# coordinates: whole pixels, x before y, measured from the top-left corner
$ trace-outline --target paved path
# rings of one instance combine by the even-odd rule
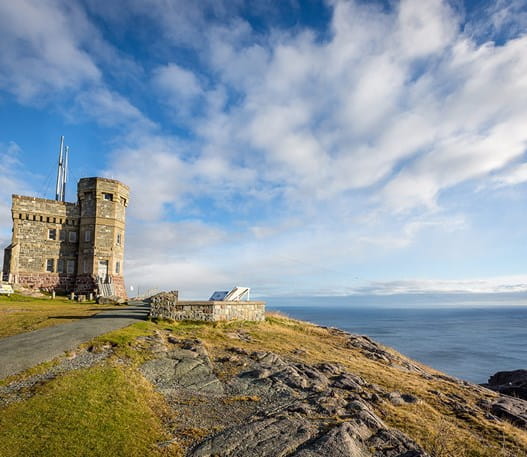
[[[79,319],[73,322],[45,328],[0,339],[0,379],[25,370],[43,362],[51,360],[61,355],[66,351],[73,350],[80,344],[88,341],[97,336],[129,325],[140,320],[145,320],[148,314],[148,306],[142,302],[132,302],[130,306],[104,311],[92,317]]]

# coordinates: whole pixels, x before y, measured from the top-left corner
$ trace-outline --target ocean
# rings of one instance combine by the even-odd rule
[[[449,296],[418,294],[420,295],[334,297],[306,297],[266,298],[268,310],[278,310],[291,317],[322,325],[336,327],[354,333],[366,335],[401,352],[409,357],[448,374],[475,383],[484,383],[494,372],[527,368],[527,295],[521,294],[447,295]]]

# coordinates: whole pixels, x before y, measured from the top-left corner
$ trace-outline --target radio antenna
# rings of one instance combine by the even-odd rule
[[[64,136],[60,136],[60,143],[57,174],[56,189],[56,200],[64,202],[65,200],[67,177],[67,172],[69,153],[69,146],[64,146]]]
[[[62,197],[62,201],[65,201],[66,195],[67,174],[69,157],[69,146],[66,146],[65,149],[62,178],[63,176]]]
[[[64,140],[64,136],[61,136],[60,139],[59,157],[58,164],[57,176],[56,187],[56,201],[62,201],[63,181],[63,156]]]

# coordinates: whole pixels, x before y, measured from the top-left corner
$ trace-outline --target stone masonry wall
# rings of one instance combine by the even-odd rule
[[[178,291],[173,291],[169,292],[162,292],[150,298],[150,317],[153,318],[176,320],[174,312],[177,305],[178,299]]]
[[[122,298],[127,298],[127,294],[124,280],[123,276],[119,276],[113,275],[111,278],[113,284],[114,290],[115,295]]]
[[[14,195],[12,208],[13,220],[13,234],[12,245],[19,245],[17,259],[11,258],[10,272],[14,274],[31,272],[36,273],[46,272],[46,262],[49,258],[54,260],[53,273],[58,273],[58,259],[71,260],[76,266],[78,243],[78,208],[75,204],[37,198]],[[50,239],[50,230],[54,231],[54,239]]]
[[[16,276],[16,283],[26,288],[43,290],[49,292],[54,291],[66,293],[71,291],[74,289],[75,281],[75,275],[51,273],[21,273]]]
[[[260,302],[250,301],[246,302],[242,301],[238,302],[232,301],[228,302],[222,301],[178,301],[178,291],[171,292],[163,292],[151,298],[151,304],[150,317],[179,321],[184,320],[207,321],[229,321],[234,320],[257,321],[261,321],[265,320],[265,302]]]
[[[127,298],[124,280],[125,213],[128,202],[129,191],[128,187],[119,181],[103,178],[82,178],[78,185],[78,196],[81,216],[78,266],[79,272],[96,276],[113,283],[115,294],[122,298]],[[84,287],[80,282],[78,288]]]
[[[247,321],[265,321],[265,302],[245,302],[241,301],[239,302],[214,302],[213,307],[214,316],[212,320],[217,321],[244,320]]]
[[[92,293],[96,293],[97,289],[97,284],[96,277],[91,274],[78,274],[76,277],[75,284],[74,289],[75,287],[75,293],[85,295]]]

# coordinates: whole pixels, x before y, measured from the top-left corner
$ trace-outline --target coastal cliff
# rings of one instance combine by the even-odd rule
[[[145,413],[156,426],[151,425],[152,442],[145,444],[146,454],[122,450],[114,441],[105,443],[103,455],[167,455],[197,457],[277,457],[281,456],[368,457],[519,457],[527,455],[527,401],[498,395],[489,389],[453,378],[422,365],[364,336],[293,320],[281,315],[271,314],[261,323],[234,322],[230,323],[156,322],[142,323],[97,339],[76,354],[53,368],[61,376],[60,364],[75,365],[75,360],[83,361],[78,368],[86,373],[106,367],[113,372],[125,372],[129,382],[127,389],[145,389],[155,396]],[[4,387],[7,417],[19,424],[21,418],[9,409],[40,395],[41,378],[34,383],[30,377],[11,387]],[[139,431],[129,431],[131,442],[151,439]],[[93,421],[105,421],[92,410],[82,416],[95,414]],[[113,398],[112,411],[119,411],[119,403]],[[84,439],[88,440],[90,431],[87,426]]]

